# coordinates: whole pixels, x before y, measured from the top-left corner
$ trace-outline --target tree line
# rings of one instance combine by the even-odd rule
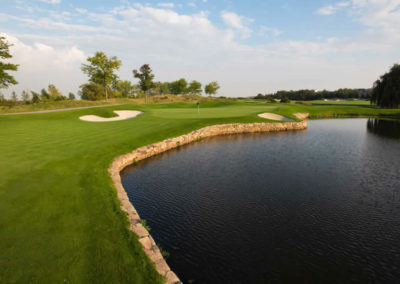
[[[133,70],[133,78],[139,80],[137,85],[128,80],[120,80],[118,75],[115,72],[119,70],[122,64],[120,60],[115,56],[109,57],[102,52],[96,52],[94,56],[88,57],[86,64],[82,64],[81,68],[82,72],[88,76],[89,82],[80,86],[78,95],[83,99],[88,100],[99,100],[114,97],[132,98],[139,97],[145,97],[160,94],[172,94],[176,95],[189,94],[201,95],[203,91],[203,87],[201,83],[195,80],[189,82],[182,78],[178,80],[170,82],[164,82],[154,81],[155,77],[151,69],[149,64],[142,65],[139,70]],[[72,100],[76,99],[76,95],[70,92],[67,96],[63,95],[52,83],[47,87],[38,92],[27,90],[23,90],[19,96],[14,90],[10,99],[6,99],[0,92],[0,105],[12,106],[23,104],[34,104],[43,102],[67,100]],[[9,48],[13,45],[6,41],[5,37],[0,37],[0,91],[18,83],[8,71],[18,71],[19,65],[2,61],[12,58]],[[220,86],[215,80],[204,86],[204,92],[208,95],[216,95]]]
[[[351,89],[343,88],[334,91],[330,91],[326,90],[318,91],[310,89],[298,90],[291,90],[289,91],[281,90],[275,93],[269,94],[258,94],[254,99],[268,99],[291,100],[296,100],[307,101],[311,100],[332,99],[367,99],[371,98],[372,89]]]
[[[188,82],[184,78],[171,82],[160,82],[154,81],[155,76],[149,64],[142,65],[139,70],[135,69],[132,71],[134,79],[139,79],[138,85],[126,80],[119,80],[119,78],[115,73],[122,65],[121,61],[116,56],[108,57],[102,52],[96,52],[94,56],[87,58],[88,64],[82,64],[81,70],[89,77],[89,82],[80,86],[80,95],[82,99],[90,100],[107,99],[110,97],[145,97],[158,94],[172,94],[176,95],[189,94],[201,95],[203,91],[201,83],[195,80]],[[220,87],[218,83],[215,81],[204,86],[204,92],[209,95],[215,95]]]
[[[2,95],[0,95],[0,105],[7,106],[13,106],[27,104],[33,104],[50,102],[55,101],[71,100],[75,100],[76,96],[70,92],[68,96],[64,96],[53,84],[50,84],[47,89],[43,88],[40,92],[31,91],[27,90],[23,90],[19,96],[14,90],[11,95],[11,99],[7,99]]]

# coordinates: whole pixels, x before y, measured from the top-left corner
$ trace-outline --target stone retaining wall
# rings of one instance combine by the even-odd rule
[[[300,122],[270,123],[225,124],[210,126],[199,129],[187,134],[174,138],[167,139],[161,142],[142,147],[124,155],[117,157],[112,163],[109,169],[109,172],[116,188],[118,197],[121,203],[121,209],[126,212],[130,223],[130,230],[137,234],[139,238],[139,242],[143,245],[145,252],[154,263],[157,271],[166,278],[166,283],[171,284],[181,283],[179,279],[175,274],[168,266],[155,242],[145,227],[141,224],[139,215],[129,200],[127,194],[122,185],[121,181],[120,172],[126,167],[136,162],[191,142],[198,141],[203,138],[221,135],[263,132],[271,132],[295,130],[302,130],[307,128],[307,121]]]

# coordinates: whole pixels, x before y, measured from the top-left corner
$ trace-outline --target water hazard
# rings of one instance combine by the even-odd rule
[[[305,131],[284,133],[231,136],[212,138],[165,153],[124,171],[123,184],[133,204],[151,228],[151,233],[157,243],[171,254],[167,260],[171,267],[185,283],[255,283],[278,282],[330,283],[343,282],[396,282],[400,277],[400,157],[399,123],[360,119],[309,121],[309,129]]]

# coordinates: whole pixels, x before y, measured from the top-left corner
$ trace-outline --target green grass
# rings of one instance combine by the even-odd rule
[[[107,170],[113,159],[138,147],[183,134],[203,126],[221,123],[267,121],[256,116],[262,112],[274,112],[291,117],[294,112],[310,112],[313,116],[324,115],[400,115],[400,110],[381,110],[365,106],[343,105],[308,106],[292,104],[268,104],[264,102],[245,103],[236,101],[220,102],[202,102],[199,114],[194,103],[179,103],[151,105],[124,105],[53,113],[0,116],[0,258],[0,283],[161,283],[162,280],[142,250],[136,236],[128,230],[128,222],[120,209],[118,199]],[[143,110],[144,114],[130,120],[102,123],[83,122],[77,118],[82,115],[92,114],[113,117],[113,110]]]
[[[23,104],[12,106],[0,106],[0,113],[18,113],[23,112],[44,111],[49,110],[69,108],[88,107],[107,105],[114,104],[125,103],[129,100],[118,99],[120,100],[112,99],[114,100],[104,101],[106,100],[98,101],[75,100],[55,101],[43,102],[35,104]]]

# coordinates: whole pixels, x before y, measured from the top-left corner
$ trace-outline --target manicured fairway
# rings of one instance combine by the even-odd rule
[[[161,283],[161,279],[143,252],[135,236],[127,229],[128,223],[119,208],[119,202],[108,174],[107,169],[113,158],[141,146],[185,133],[204,126],[220,123],[266,121],[256,115],[262,112],[272,112],[294,118],[293,112],[309,112],[313,115],[352,114],[372,115],[385,114],[400,115],[400,110],[385,110],[373,109],[366,106],[313,106],[236,102],[226,103],[210,102],[202,104],[199,114],[195,104],[178,103],[162,105],[125,105],[54,113],[0,116],[0,283]],[[80,121],[78,117],[84,115],[114,116],[113,110],[140,110],[146,112],[136,118],[120,121],[101,123]]]

